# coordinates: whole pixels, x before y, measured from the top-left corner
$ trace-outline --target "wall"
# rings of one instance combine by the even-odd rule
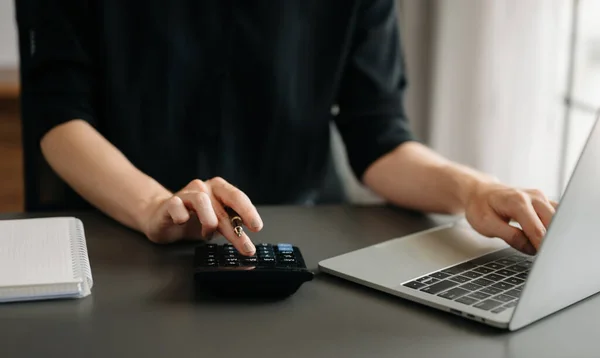
[[[0,68],[5,67],[13,67],[17,65],[18,58],[17,51],[17,46],[13,2],[16,0],[0,0]]]

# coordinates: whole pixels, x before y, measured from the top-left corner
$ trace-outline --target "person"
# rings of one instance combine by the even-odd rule
[[[73,192],[64,194],[60,208],[70,210],[85,202],[156,243],[169,243],[184,239],[208,239],[214,232],[221,234],[243,253],[251,256],[256,248],[247,233],[238,238],[230,224],[226,207],[238,212],[249,231],[258,232],[264,225],[256,205],[310,205],[322,200],[331,164],[329,158],[329,125],[333,121],[341,134],[353,173],[364,185],[393,205],[426,212],[464,214],[473,227],[484,236],[499,237],[524,253],[535,254],[557,205],[541,192],[510,187],[481,172],[446,159],[418,141],[410,131],[402,100],[407,84],[394,0],[284,1],[219,1],[174,0],[167,2],[147,2],[67,0],[17,0],[16,15],[19,38],[23,121],[53,172]]]

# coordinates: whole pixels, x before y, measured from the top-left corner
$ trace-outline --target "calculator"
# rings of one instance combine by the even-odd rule
[[[256,253],[252,256],[247,256],[240,254],[232,244],[206,244],[196,247],[194,258],[194,277],[198,291],[219,296],[285,298],[295,293],[304,283],[313,279],[314,273],[307,269],[303,256],[299,248],[287,243],[272,244],[268,243],[262,243],[256,244]]]

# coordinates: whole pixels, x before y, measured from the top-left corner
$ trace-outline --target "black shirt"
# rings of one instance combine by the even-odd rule
[[[178,0],[162,1],[20,0],[16,2],[21,61],[23,127],[31,152],[36,150],[42,136],[55,125],[77,118],[88,121],[136,166],[171,190],[178,190],[194,178],[207,179],[219,175],[244,191],[257,204],[302,203],[317,199],[327,171],[330,146],[329,124],[334,121],[341,133],[353,171],[359,179],[371,163],[403,142],[411,139],[402,104],[402,95],[406,84],[394,0]],[[64,194],[62,207],[70,208],[75,204],[76,196]],[[41,178],[29,173],[29,186],[40,187]],[[333,106],[338,106],[339,114],[332,113]]]

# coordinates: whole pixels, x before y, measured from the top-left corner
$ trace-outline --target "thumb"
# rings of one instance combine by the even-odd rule
[[[520,229],[511,225],[506,221],[501,219],[496,213],[490,213],[489,215],[485,215],[485,219],[481,220],[476,220],[476,222],[471,224],[473,228],[483,235],[491,238],[493,237],[497,237],[503,240],[512,247],[529,255],[534,255],[536,251],[533,245],[529,241],[524,232]]]

